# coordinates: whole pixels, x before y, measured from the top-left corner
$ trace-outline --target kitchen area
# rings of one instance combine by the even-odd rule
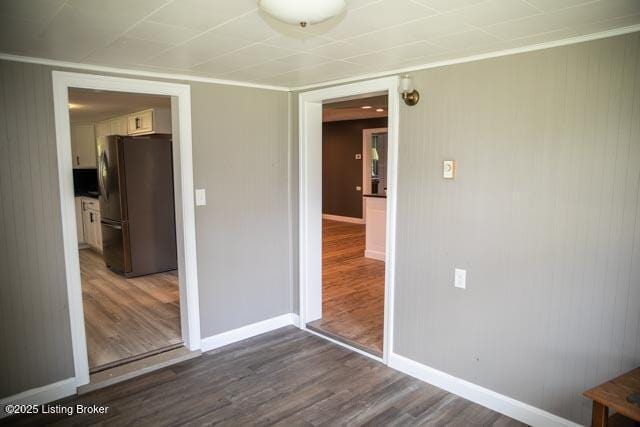
[[[76,219],[87,346],[90,372],[95,373],[182,346],[178,278],[173,169],[173,152],[170,97],[79,89],[69,89],[69,109]]]

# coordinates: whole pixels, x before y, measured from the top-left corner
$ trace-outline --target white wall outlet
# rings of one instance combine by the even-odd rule
[[[455,160],[445,160],[443,163],[443,178],[446,179],[454,179],[455,177]]]
[[[357,160],[361,160],[362,158],[362,154],[359,153],[355,155],[355,159]]]
[[[362,191],[362,187],[360,186],[356,186],[356,191]]]
[[[195,200],[196,206],[205,206],[206,204],[206,190],[204,189],[196,189],[195,192]]]
[[[458,288],[465,289],[466,289],[466,270],[457,268],[455,268],[454,277],[454,286]]]

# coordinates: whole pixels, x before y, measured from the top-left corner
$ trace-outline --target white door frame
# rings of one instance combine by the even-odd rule
[[[75,213],[70,132],[70,121],[68,105],[68,92],[70,88],[92,89],[171,96],[177,98],[179,123],[175,146],[180,160],[180,173],[174,175],[177,179],[175,185],[177,195],[176,212],[178,258],[179,270],[180,304],[182,337],[186,347],[191,351],[200,349],[200,324],[197,273],[193,180],[190,85],[68,72],[52,71],[52,77],[59,184],[65,267],[76,386],[88,384],[90,379],[86,341]]]
[[[337,343],[387,364],[393,348],[393,306],[395,267],[396,197],[399,114],[398,76],[394,76],[299,93],[299,99],[299,239],[300,285],[299,290],[300,328],[305,329],[308,322],[321,318],[322,314],[322,131],[322,105],[324,101],[375,93],[384,92],[388,93],[388,154],[386,244],[384,323],[384,338],[382,359],[342,343]]]

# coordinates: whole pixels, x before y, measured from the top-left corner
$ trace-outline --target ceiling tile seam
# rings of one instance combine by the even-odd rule
[[[271,77],[266,77],[258,79],[258,81],[263,81],[267,79],[277,78],[277,77],[292,73],[299,71],[303,71],[309,69],[315,68],[321,65],[324,65],[333,62],[347,62],[345,61],[339,60],[335,60],[333,61],[327,61],[319,64],[311,65],[305,65],[282,73],[278,73],[270,76]],[[362,64],[350,63],[348,64],[355,65],[360,65]]]
[[[36,37],[42,36],[51,24],[55,18],[63,9],[67,4],[69,0],[65,0],[51,16],[45,19],[32,19],[19,16],[15,15],[0,13],[0,17],[5,17],[11,19],[29,23],[41,24],[43,25],[42,30],[36,34]]]
[[[457,35],[462,34],[469,31],[468,29],[464,29],[453,33],[427,40],[426,39],[418,40],[400,44],[389,48],[385,48],[373,51],[368,54],[379,54],[391,50],[403,47],[407,47],[414,44],[423,43],[427,43],[435,47],[441,48],[446,51],[451,51],[451,50],[442,45],[433,42],[444,38]],[[362,55],[360,54],[344,58],[344,60],[352,59]],[[357,62],[353,64],[358,64]]]
[[[427,63],[372,73],[358,75],[351,77],[335,80],[317,82],[301,86],[293,86],[289,87],[290,91],[296,92],[309,90],[320,87],[344,84],[360,80],[372,79],[387,76],[436,68],[452,65],[472,62],[494,58],[547,49],[555,47],[564,46],[628,34],[640,31],[640,23],[628,26],[615,28],[609,30],[545,42],[527,45],[495,51]]]
[[[459,7],[455,7],[452,9],[445,10],[433,9],[436,10],[442,14],[456,12],[473,7],[483,4],[487,3],[493,0],[483,0],[476,3],[463,5]],[[417,0],[409,0],[412,2],[418,4],[422,4]]]
[[[434,13],[432,14],[436,15],[441,13],[441,11],[432,7],[430,7],[422,3],[411,0],[409,0],[410,2],[418,6],[426,9]],[[433,15],[428,15],[431,16]]]
[[[139,25],[143,23],[148,23],[161,26],[168,27],[172,29],[184,30],[189,31],[197,31],[193,29],[188,27],[187,27],[155,21],[146,18],[141,22],[140,22],[135,25]],[[139,36],[130,36],[125,34],[126,37],[135,38],[140,40],[151,41],[157,41],[156,39],[148,38],[143,38]],[[126,31],[130,32],[133,28]],[[174,44],[173,42],[168,44]]]
[[[530,37],[538,36],[552,33],[569,29],[572,28],[569,26],[563,26],[556,29],[552,30],[529,34],[523,36],[504,39],[502,40],[509,41],[516,41]],[[605,22],[616,19],[634,16],[639,14],[629,14],[625,15],[621,15],[613,18],[600,19],[586,22],[580,25],[596,24],[597,23]],[[552,11],[554,13],[570,9],[577,7],[581,7],[585,5],[595,3],[602,0],[595,0]],[[525,20],[533,16],[540,16],[538,15],[530,15],[530,16],[519,18],[508,22],[512,22],[517,23],[518,21]],[[505,23],[501,23],[493,24],[483,28],[488,32],[490,32],[492,27]],[[497,37],[501,37],[496,34],[492,33],[491,34]],[[550,16],[550,13],[543,13],[547,16]]]
[[[591,1],[586,1],[582,3],[571,5],[550,11],[549,11],[545,13],[550,14],[549,12],[555,13],[575,8],[579,8],[588,5],[600,2],[604,0],[589,0]]]
[[[257,7],[246,12],[236,16],[230,19],[212,27],[207,29],[180,43],[176,45],[159,52],[155,55],[149,57],[144,60],[146,61],[155,58],[167,52],[172,49],[183,45],[195,39],[213,31],[223,26],[233,22],[256,11]],[[269,38],[264,40],[271,39]]]
[[[228,52],[214,56],[197,63],[195,63],[189,68],[191,69],[193,68],[222,57],[234,54],[244,49],[255,46],[277,37],[278,36],[273,36],[266,39],[254,42],[236,49],[234,49]],[[292,51],[294,55],[298,51],[293,51]],[[146,60],[151,59],[152,57],[145,59]],[[285,49],[288,50],[290,49]]]
[[[315,36],[321,37],[328,40],[328,42],[314,47],[306,50],[291,49],[297,52],[304,53],[310,53],[312,49],[313,49],[339,42],[326,36],[320,36],[316,34],[312,34]],[[259,42],[271,47],[281,48],[281,46],[274,44],[268,43],[273,40],[276,40],[283,35],[277,35],[268,39]],[[290,48],[285,48],[288,49]]]
[[[517,42],[517,41],[531,37],[540,36],[547,34],[551,34],[560,31],[566,30],[572,28],[568,26],[566,26],[553,30],[532,34],[515,38],[509,39],[509,41]],[[585,25],[596,24],[606,22],[617,19],[627,17],[636,16],[639,14],[631,14],[629,15],[623,15],[612,18],[603,19],[592,21],[588,21],[590,22],[583,24]],[[620,28],[626,28],[625,26]]]
[[[348,61],[344,61],[344,58],[338,59],[327,56],[314,53],[313,50],[334,43],[340,43],[340,41],[331,39],[333,42],[310,49],[302,50],[284,48],[275,46],[271,46],[267,44],[269,40],[277,39],[280,35],[275,35],[266,39],[259,41],[250,44],[214,57],[202,61],[191,66],[190,69],[214,60],[222,58],[225,56],[231,55],[247,48],[265,43],[266,46],[275,47],[292,52],[291,54],[276,58],[272,58],[268,60],[259,63],[246,66],[242,68],[248,68],[272,61],[282,62],[278,60],[298,54],[311,54],[328,60],[327,61],[314,65],[316,66],[335,61],[339,61],[350,62]],[[286,73],[295,71],[314,66],[304,66],[290,70],[282,74],[286,74]],[[229,71],[228,73],[241,70],[241,69],[235,69],[237,70]],[[361,65],[357,63],[349,62],[354,65]],[[281,74],[277,74],[270,77],[274,77]],[[153,59],[150,57],[144,60]],[[366,53],[372,53],[371,51]]]
[[[82,60],[85,60],[90,57],[98,51],[109,46],[123,36],[129,31],[139,24],[143,22],[147,18],[168,5],[175,0],[167,0],[163,5],[156,8],[142,18],[131,25],[125,30],[117,35],[107,43],[104,45],[92,50],[89,54],[85,56]]]
[[[275,35],[266,39],[258,41],[231,51],[210,58],[195,64],[191,66],[191,68],[196,67],[205,63],[228,56],[241,51],[250,47],[262,44],[266,46],[277,48],[291,52],[291,54],[275,58],[271,58],[268,60],[261,62],[261,64],[271,61],[279,61],[281,59],[299,54],[310,54],[327,59],[327,62],[338,60],[334,58],[312,52],[314,49],[304,50],[291,49],[268,45],[268,41],[278,38],[280,35]],[[249,68],[258,64],[254,64],[242,68]],[[336,43],[340,41],[335,41],[332,43]]]
[[[490,26],[483,27],[477,26],[473,24],[468,23],[466,24],[477,30],[484,33],[496,38],[501,41],[507,41],[511,39],[509,39],[490,32],[490,31],[485,28],[488,27],[500,25],[509,22],[513,22],[519,20],[522,20],[537,16],[546,15],[544,12],[525,16],[517,19],[517,20],[508,20],[495,23]],[[450,35],[455,35],[454,33]],[[461,33],[456,33],[459,34]],[[447,36],[442,36],[445,37]]]
[[[313,27],[311,27],[309,33],[322,37],[330,39],[334,42],[345,42],[351,39],[367,35],[374,33],[399,27],[419,21],[423,19],[430,18],[438,16],[445,14],[445,13],[429,7],[423,4],[417,3],[413,0],[409,0],[410,2],[422,7],[434,13],[433,15],[424,16],[411,20],[377,29],[371,31],[348,37],[344,39],[337,39],[331,36],[322,34],[322,33],[313,31]],[[350,10],[351,12],[365,8],[382,2],[384,0],[379,0]],[[485,2],[490,0],[484,0]]]
[[[546,12],[533,4],[528,0],[521,0],[525,3],[531,7],[539,11],[539,12],[544,14]]]
[[[67,5],[69,0],[64,0],[53,15],[47,20],[46,19],[45,26],[43,32],[40,33],[40,35],[50,26],[53,21]]]
[[[445,12],[437,12],[436,14],[432,15],[425,16],[411,20],[381,28],[378,28],[374,30],[367,32],[348,37],[343,40],[335,40],[340,41],[350,44],[350,40],[361,37],[366,36],[385,31],[390,30],[397,28],[423,20],[432,18],[448,14],[449,12],[443,13]]]

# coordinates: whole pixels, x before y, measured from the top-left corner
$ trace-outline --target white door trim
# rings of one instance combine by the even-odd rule
[[[190,85],[78,73],[53,71],[52,74],[59,184],[65,266],[76,386],[89,384],[89,369],[86,342],[75,214],[68,100],[68,88],[93,89],[172,96],[177,97],[179,118],[178,141],[180,164],[180,174],[175,175],[179,180],[181,206],[176,203],[177,237],[183,236],[183,242],[178,242],[178,256],[184,258],[184,272],[180,272],[180,302],[182,334],[186,348],[197,351],[200,347],[200,325],[197,272],[193,180]]]
[[[317,146],[321,139],[321,114],[323,101],[333,100],[359,95],[384,92],[388,93],[388,144],[387,215],[384,323],[384,344],[382,361],[387,364],[393,348],[393,306],[395,267],[396,198],[399,114],[398,76],[388,77],[299,93],[299,220],[300,234],[299,238],[300,286],[300,327],[306,329],[307,323],[321,317],[322,292],[321,285],[321,235],[321,184],[322,178],[321,157],[321,148]]]

